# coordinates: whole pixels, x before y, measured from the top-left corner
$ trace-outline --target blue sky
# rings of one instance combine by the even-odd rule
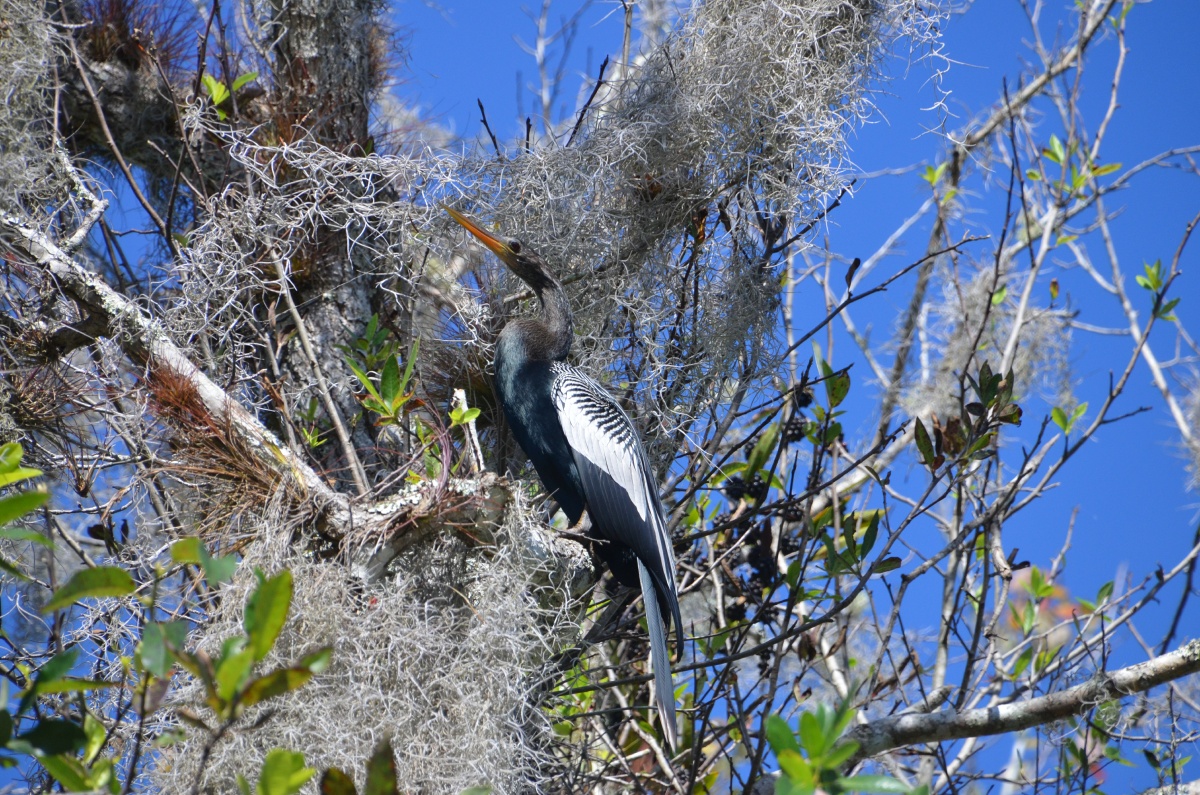
[[[1176,432],[1145,367],[1139,364],[1117,414],[1145,405],[1151,410],[1106,428],[1064,472],[1061,487],[1006,527],[1006,541],[1037,565],[1046,566],[1062,544],[1072,511],[1079,510],[1064,584],[1086,599],[1125,568],[1136,582],[1180,558],[1190,544],[1200,513],[1200,495],[1190,490]],[[863,172],[937,162],[944,152],[944,140],[923,132],[944,122],[951,130],[998,101],[1004,77],[1013,91],[1030,57],[1028,24],[1017,0],[978,0],[968,13],[951,18],[944,27],[945,53],[955,62],[943,82],[952,119],[924,109],[936,100],[928,66],[895,62],[888,71],[894,78],[881,88],[876,118],[853,137],[851,158]],[[529,83],[535,66],[513,38],[533,39],[533,24],[517,3],[445,1],[436,9],[411,0],[400,5],[396,18],[408,33],[409,79],[397,92],[469,140],[480,132],[477,98],[485,104],[493,129],[502,138],[518,134],[518,74]],[[1200,144],[1200,56],[1195,55],[1194,34],[1200,27],[1200,3],[1161,0],[1133,8],[1128,19],[1129,56],[1120,91],[1120,106],[1101,153],[1101,162],[1137,163],[1166,149]],[[1108,202],[1122,213],[1112,224],[1128,287],[1146,317],[1150,300],[1132,282],[1144,262],[1170,259],[1190,218],[1200,209],[1200,182],[1195,175],[1159,169],[1144,173],[1131,188]],[[832,217],[826,233],[834,249],[849,256],[868,256],[920,203],[929,191],[916,171],[867,181]],[[620,5],[604,3],[585,13],[568,71],[573,82],[561,105],[572,111],[579,81],[595,72],[604,54],[620,46]],[[1106,392],[1110,370],[1123,368],[1129,349],[1128,339],[1075,334],[1071,355],[1079,398],[1097,406]],[[1082,273],[1055,265],[1043,277],[1042,291],[1052,276],[1062,282],[1064,297],[1086,323],[1114,327],[1126,325],[1113,300],[1096,289]],[[1112,38],[1095,46],[1085,75],[1086,107],[1093,128],[1105,103],[1117,48]],[[1196,271],[1200,241],[1194,241],[1183,258],[1184,275],[1173,293],[1183,299],[1176,313],[1184,324],[1194,315],[1200,284]],[[1177,585],[1165,592],[1162,607],[1148,611],[1137,626],[1152,645],[1162,637],[1180,592]],[[1066,39],[1072,30],[1056,27],[1074,5],[1067,0],[1052,1],[1044,10],[1041,28],[1045,40]],[[1003,191],[995,190],[972,200],[983,212],[972,219],[981,233],[994,232]],[[1026,403],[1026,434],[1052,407],[1034,395]],[[902,242],[907,253],[921,252],[928,235],[928,225],[915,228]],[[1159,327],[1153,338],[1162,359],[1173,355],[1172,328]],[[1124,664],[1142,658],[1129,638],[1119,641],[1115,662]],[[886,334],[891,317],[881,305],[872,318],[877,338]],[[1081,239],[1094,259],[1103,261],[1103,245],[1098,236]],[[891,311],[908,301],[907,288],[884,298]],[[1196,608],[1181,628],[1184,637],[1195,636]],[[1128,786],[1146,785],[1144,765],[1128,779]],[[1063,133],[1051,113],[1040,133]],[[899,256],[889,261],[894,268],[909,262]],[[524,108],[528,114],[532,97],[524,90]],[[922,477],[909,469],[897,476]],[[576,7],[563,2],[562,15]]]

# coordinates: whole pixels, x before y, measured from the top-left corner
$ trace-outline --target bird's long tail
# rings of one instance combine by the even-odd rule
[[[657,706],[661,725],[670,746],[673,750],[677,746],[676,719],[674,689],[667,640],[667,634],[652,576],[646,567],[639,560],[638,569],[646,612],[646,619],[651,650],[651,663],[654,679]]]

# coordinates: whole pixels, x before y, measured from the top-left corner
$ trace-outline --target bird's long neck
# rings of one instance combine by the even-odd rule
[[[540,317],[536,319],[521,319],[507,325],[501,335],[501,342],[512,342],[520,344],[522,358],[529,360],[556,361],[565,359],[569,352],[573,335],[573,318],[563,286],[548,272],[539,272],[530,277],[523,277],[536,294],[541,305]]]
[[[569,352],[573,335],[573,318],[565,292],[561,284],[551,276],[547,276],[547,283],[540,288],[535,286],[535,291],[541,303],[541,325],[545,328],[548,345],[546,357],[552,360],[564,360]]]

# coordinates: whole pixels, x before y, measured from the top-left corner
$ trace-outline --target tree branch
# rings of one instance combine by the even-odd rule
[[[110,331],[110,335],[130,358],[159,374],[169,374],[191,387],[199,402],[217,423],[239,437],[260,465],[296,483],[307,496],[313,498],[332,521],[335,514],[348,519],[349,503],[347,497],[332,489],[307,463],[297,456],[270,431],[198,368],[138,306],[109,287],[99,276],[88,271],[72,259],[42,232],[13,215],[6,213],[0,216],[0,223],[14,231],[28,254],[54,277],[65,293],[88,309],[94,320],[102,320]]]
[[[860,750],[849,764],[891,749],[918,744],[1000,734],[1017,731],[1067,718],[1101,702],[1148,690],[1156,686],[1200,671],[1200,640],[1193,640],[1173,652],[1109,673],[1099,672],[1084,684],[1059,692],[1017,703],[1003,704],[958,712],[950,710],[927,714],[903,714],[881,719],[852,729],[844,737],[860,743]]]

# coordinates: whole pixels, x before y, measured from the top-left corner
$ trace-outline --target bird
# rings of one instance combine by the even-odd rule
[[[548,493],[557,501],[574,530],[585,527],[598,555],[621,585],[641,589],[645,608],[656,703],[663,732],[672,750],[677,744],[674,688],[668,648],[669,631],[673,622],[678,648],[682,651],[683,641],[673,548],[655,478],[634,423],[618,403],[591,375],[566,361],[573,338],[573,316],[563,286],[542,258],[518,239],[490,233],[458,210],[445,206],[448,213],[526,283],[540,301],[540,317],[513,319],[502,328],[495,347],[494,380],[496,395],[517,442],[529,458]]]

